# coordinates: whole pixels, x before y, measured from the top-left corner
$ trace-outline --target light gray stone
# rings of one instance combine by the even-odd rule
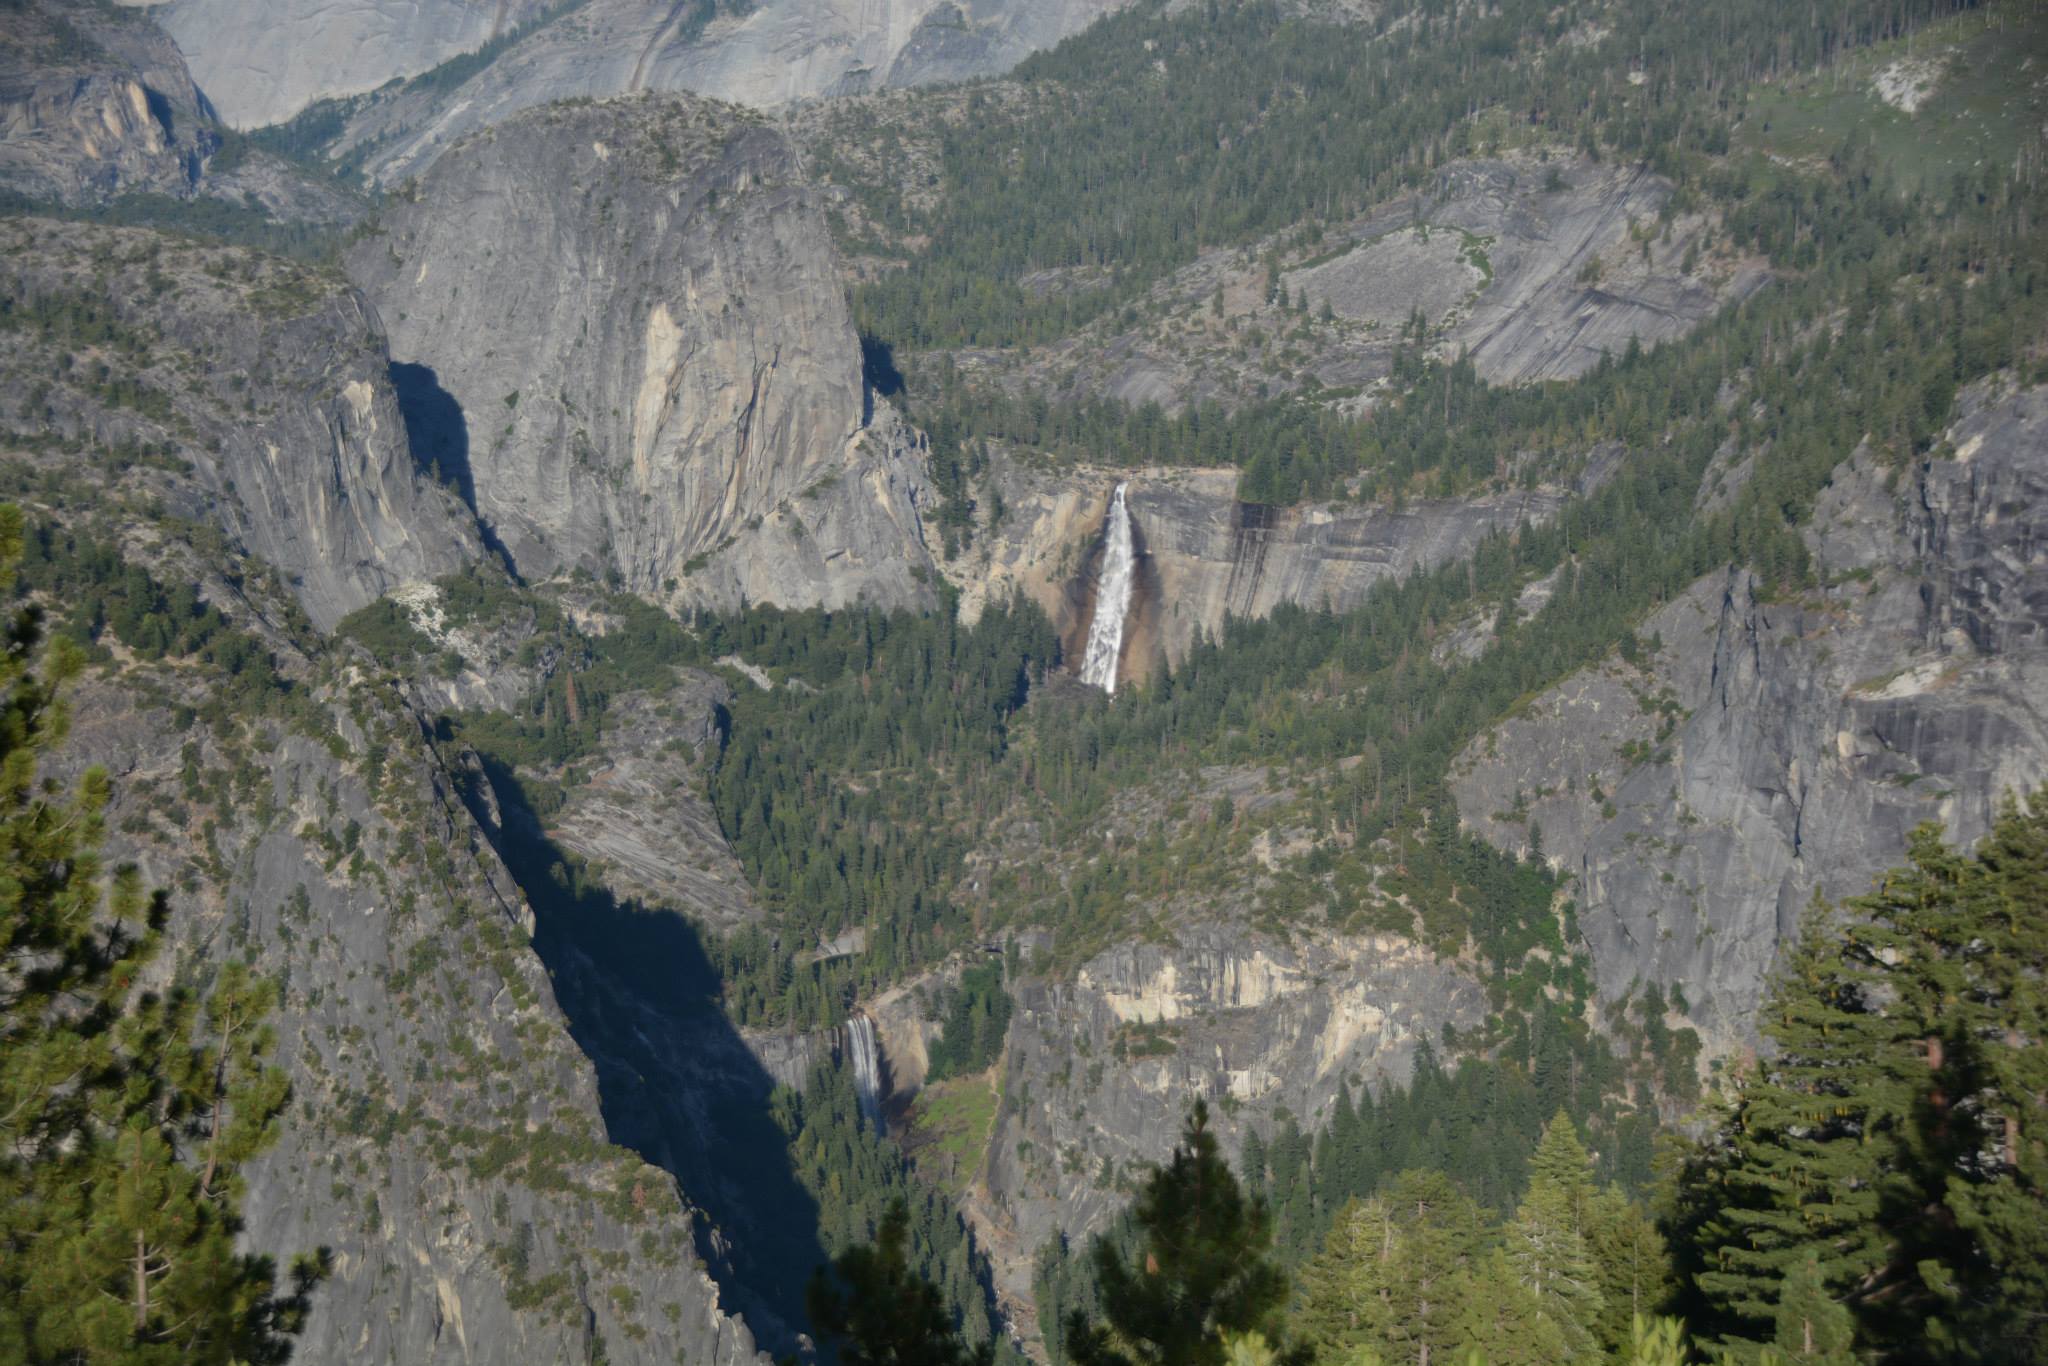
[[[1614,659],[1569,678],[1472,743],[1451,780],[1464,819],[1501,848],[1526,849],[1531,829],[1509,815],[1521,797],[1553,864],[1571,875],[1602,993],[1614,998],[1640,980],[1682,984],[1709,1045],[1723,1050],[1750,1042],[1768,971],[1811,896],[1854,896],[1903,856],[1908,831],[1931,820],[1952,840],[1969,841],[1986,831],[2002,799],[2048,780],[2048,631],[2048,394],[1982,385],[1968,393],[1941,454],[1891,476],[1862,453],[1839,468],[1806,534],[1826,590],[1791,602],[1764,600],[1746,572],[1708,575],[1638,628],[1658,645],[1635,667]]]
[[[347,268],[377,302],[400,360],[426,368],[459,408],[478,513],[526,578],[586,568],[673,607],[701,604],[930,601],[919,519],[923,463],[915,439],[886,413],[875,418],[864,393],[860,348],[847,313],[824,223],[786,142],[751,114],[689,97],[651,96],[533,110],[453,150],[350,254]]]

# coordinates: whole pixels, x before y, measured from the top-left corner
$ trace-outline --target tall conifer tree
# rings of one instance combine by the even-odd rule
[[[1273,1235],[1264,1205],[1247,1198],[1219,1152],[1204,1103],[1197,1101],[1170,1161],[1152,1175],[1132,1207],[1132,1216],[1143,1237],[1141,1258],[1130,1260],[1108,1240],[1097,1240],[1094,1251],[1106,1324],[1090,1324],[1075,1316],[1067,1326],[1067,1353],[1079,1366],[1222,1366],[1226,1338],[1259,1332],[1284,1362],[1307,1361],[1306,1350],[1280,1350],[1289,1281],[1268,1255]]]
[[[1557,1360],[1579,1359],[1591,1353],[1603,1304],[1596,1267],[1581,1231],[1593,1196],[1588,1159],[1568,1117],[1560,1111],[1549,1124],[1532,1160],[1530,1188],[1506,1231],[1505,1264],[1517,1286],[1526,1291],[1535,1310],[1552,1325],[1563,1350]]]
[[[1758,1342],[1770,1338],[1781,1287],[1800,1260],[1813,1253],[1825,1284],[1841,1294],[1877,1275],[1890,1256],[1889,1238],[1878,1218],[1886,1145],[1896,1139],[1904,1105],[1896,1074],[1899,1023],[1876,1008],[1881,978],[1867,955],[1829,926],[1824,907],[1808,913],[1800,940],[1783,964],[1759,1026],[1776,1051],[1740,1086],[1723,1139],[1731,1148],[1727,1162],[1713,1172],[1715,1212],[1697,1233],[1701,1263],[1694,1276],[1726,1335]]]

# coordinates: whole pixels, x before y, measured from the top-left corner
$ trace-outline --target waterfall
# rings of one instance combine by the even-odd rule
[[[1127,483],[1116,485],[1106,519],[1108,535],[1096,592],[1095,607],[1081,671],[1081,679],[1114,695],[1124,636],[1125,623],[1134,585],[1134,555],[1132,525],[1126,502]]]
[[[880,1131],[881,1127],[880,1064],[874,1020],[864,1015],[855,1015],[848,1020],[846,1027],[846,1040],[853,1067],[857,1095],[862,1114]]]

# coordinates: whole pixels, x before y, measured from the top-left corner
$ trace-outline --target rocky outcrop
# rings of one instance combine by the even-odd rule
[[[0,18],[0,184],[28,197],[72,204],[95,201],[119,190],[140,189],[175,195],[190,193],[220,138],[209,126],[206,104],[172,42],[144,19],[82,7],[43,3],[10,7]]]
[[[720,934],[760,917],[760,909],[703,793],[702,771],[719,744],[714,713],[730,695],[722,682],[691,673],[657,699],[638,694],[613,701],[598,756],[587,764],[588,778],[569,792],[563,809],[550,822],[551,834],[563,847],[585,859],[616,895],[686,913]]]
[[[1173,1147],[1192,1097],[1206,1096],[1225,1152],[1235,1153],[1247,1125],[1271,1131],[1282,1107],[1308,1127],[1327,1115],[1340,1087],[1407,1081],[1417,1043],[1437,1036],[1446,1022],[1465,1029],[1487,1017],[1486,994],[1471,979],[1406,939],[1309,933],[1287,944],[1231,924],[1181,927],[1169,944],[1134,944],[1110,950],[1084,965],[1072,981],[1021,982],[1003,1064],[1004,1103],[992,1136],[976,1209],[1006,1293],[1028,1293],[1031,1259],[1046,1240],[1061,1232],[1078,1245],[1126,1203],[1136,1180]]]
[[[1637,166],[1589,162],[1558,150],[1455,162],[1441,168],[1430,185],[1336,227],[1315,226],[1313,241],[1292,228],[1248,247],[1212,250],[1153,287],[1140,309],[1096,322],[1060,342],[1014,353],[962,353],[955,360],[994,381],[1077,397],[1105,397],[1172,408],[1212,400],[1231,405],[1277,392],[1319,390],[1351,408],[1368,402],[1417,311],[1427,323],[1427,343],[1445,358],[1467,353],[1483,378],[1497,384],[1576,377],[1607,355],[1676,339],[1766,283],[1764,264],[1729,250],[1709,215],[1671,212],[1672,183]],[[1279,265],[1284,301],[1269,297],[1268,261]],[[1055,288],[1053,272],[1026,285]]]
[[[107,483],[189,521],[211,525],[285,576],[298,603],[322,629],[398,584],[450,573],[484,555],[472,518],[454,495],[421,475],[411,455],[377,318],[361,295],[335,276],[235,248],[203,246],[147,232],[27,219],[0,223],[0,285],[13,301],[14,326],[0,332],[0,383],[12,401],[0,407],[0,427],[25,440],[106,460]]]
[[[1390,331],[1416,306],[1442,331],[1445,350],[1468,352],[1482,379],[1498,384],[1575,377],[1636,342],[1646,348],[1683,336],[1725,306],[1752,294],[1766,280],[1762,262],[1715,257],[1712,222],[1701,215],[1670,216],[1671,182],[1638,167],[1518,156],[1455,164],[1442,171],[1426,196],[1381,212],[1350,231],[1360,244],[1326,264],[1289,274],[1288,287],[1306,294],[1311,310],[1328,300],[1339,317],[1371,320]]]
[[[525,577],[586,568],[669,605],[928,600],[916,503],[922,495],[922,463],[913,436],[886,415],[870,421],[858,345],[836,280],[827,232],[785,141],[751,115],[701,100],[651,97],[537,109],[451,151],[348,257],[348,269],[378,303],[400,361],[422,368],[460,411],[462,463],[480,515]]]
[[[1706,577],[1638,628],[1646,647],[1635,665],[1616,659],[1572,677],[1472,744],[1451,783],[1464,819],[1502,848],[1525,848],[1538,835],[1552,862],[1571,875],[1602,992],[1613,997],[1641,979],[1682,984],[1709,1045],[1725,1048],[1748,1042],[1767,971],[1812,895],[1853,896],[1903,856],[1907,831],[1929,820],[1960,841],[1982,834],[2004,796],[2048,779],[2048,535],[2048,391],[1971,390],[1939,456],[1894,474],[1861,453],[1842,466],[1817,508],[1807,539],[1826,588],[1786,602],[1761,598],[1747,573]]]
[[[252,204],[274,219],[299,222],[352,221],[361,211],[354,197],[312,179],[277,157],[244,146],[227,151],[211,105],[194,81],[173,41],[145,17],[119,8],[36,0],[0,11],[0,187],[33,201],[76,207],[102,204],[122,194],[147,193],[175,201],[209,198],[228,202],[230,214],[248,212]]]
[[[1003,511],[1001,522],[979,535],[970,551],[945,564],[945,573],[961,590],[962,611],[969,619],[1018,590],[1042,604],[1069,636],[1084,639],[1089,605],[1082,580],[1114,486],[1129,480],[1128,504],[1144,559],[1124,655],[1124,676],[1145,676],[1159,659],[1179,659],[1198,630],[1214,637],[1229,617],[1263,617],[1283,603],[1342,611],[1357,605],[1377,582],[1470,556],[1484,538],[1548,519],[1572,491],[1556,487],[1508,490],[1463,500],[1424,499],[1400,505],[1317,503],[1283,507],[1237,501],[1235,470],[1165,469],[1119,471],[1078,468],[1050,471],[1004,459],[995,473]],[[1611,459],[1592,460],[1580,480],[1581,489],[1611,470]]]

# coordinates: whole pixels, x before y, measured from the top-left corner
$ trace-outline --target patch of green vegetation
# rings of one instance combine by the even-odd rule
[[[557,662],[539,688],[511,711],[470,711],[444,719],[450,731],[509,768],[556,769],[593,752],[612,698],[624,692],[661,686],[672,680],[676,664],[708,665],[712,658],[702,641],[654,605],[628,594],[614,594],[601,604],[614,621],[602,635],[585,633],[569,622],[555,605],[525,590],[466,574],[441,581],[451,624],[496,620],[524,606],[535,614],[535,630],[522,647],[522,659],[529,664],[552,652]]]
[[[113,544],[45,523],[28,528],[16,587],[51,601],[58,632],[104,660],[109,642],[116,641],[142,660],[189,659],[215,666],[225,683],[226,704],[264,712],[281,702],[293,689],[278,673],[272,655],[257,639],[235,628],[221,612],[200,600],[197,587],[189,582],[167,585],[139,566],[125,561]]]
[[[432,640],[415,625],[408,611],[392,599],[381,598],[349,614],[337,625],[337,634],[361,644],[384,666],[394,668],[404,667],[416,659],[431,656],[437,648]]]
[[[1945,191],[1956,177],[1975,179],[1986,166],[2008,167],[2048,119],[2048,67],[2040,58],[2048,49],[2048,10],[2025,4],[1987,5],[1928,26],[1910,36],[1861,49],[1830,65],[1756,87],[1750,95],[1735,144],[1778,160],[1821,164],[1851,148],[1870,157],[1901,190]],[[1889,74],[1893,80],[1932,80],[1932,89],[1911,112],[1881,98],[1878,81]]]
[[[1490,235],[1478,235],[1459,228],[1462,243],[1460,253],[1461,259],[1482,273],[1482,288],[1492,282],[1494,272],[1486,249],[1496,240]]]
[[[953,116],[958,91],[909,97],[892,116],[936,132],[942,176],[937,202],[926,212],[904,202],[896,216],[926,239],[915,268],[882,274],[854,291],[859,326],[903,349],[1044,344],[1139,300],[1154,282],[1212,247],[1242,245],[1312,219],[1331,224],[1430,183],[1432,168],[1490,145],[1499,117],[1480,126],[1472,115],[1496,108],[1559,144],[1681,173],[1687,156],[1726,151],[1728,72],[1807,71],[1830,55],[1948,13],[1948,0],[1913,0],[1882,13],[1859,0],[1822,0],[1796,11],[1769,0],[1717,0],[1711,22],[1694,6],[1613,6],[1603,10],[1604,42],[1568,42],[1566,13],[1544,0],[1507,0],[1448,27],[1434,4],[1389,0],[1363,25],[1310,21],[1270,2],[1183,8],[1142,0],[1022,63],[998,90],[968,92],[964,117]],[[1099,287],[1040,294],[1020,283],[1035,271],[1101,271]],[[1661,53],[1652,73],[1632,73],[1620,54]],[[888,126],[845,134],[883,142],[901,133]]]
[[[1338,246],[1289,267],[1289,273],[1301,272],[1315,269],[1348,255],[1364,243],[1358,240],[1347,240]]]
[[[965,970],[957,987],[944,987],[933,1001],[930,1017],[943,1022],[943,1036],[930,1045],[927,1076],[932,1080],[984,1071],[1000,1054],[1013,1004],[1003,985],[1003,968],[1000,962],[987,962]]]
[[[916,1155],[919,1168],[955,1200],[965,1193],[980,1167],[1002,1098],[997,1078],[992,1071],[928,1084],[919,1095],[912,1112],[911,1131],[905,1146]]]
[[[303,262],[326,264],[333,262],[355,226],[345,221],[287,223],[275,220],[266,209],[253,201],[201,196],[186,200],[155,193],[128,193],[99,206],[76,207],[25,196],[15,191],[0,189],[0,216],[29,216],[114,226],[148,227],[176,235],[251,247]]]
[[[1183,1032],[1183,1026],[1177,1023],[1161,1020],[1129,1022],[1119,1026],[1111,1046],[1112,1055],[1120,1062],[1135,1059],[1171,1056],[1179,1050],[1178,1038]]]

